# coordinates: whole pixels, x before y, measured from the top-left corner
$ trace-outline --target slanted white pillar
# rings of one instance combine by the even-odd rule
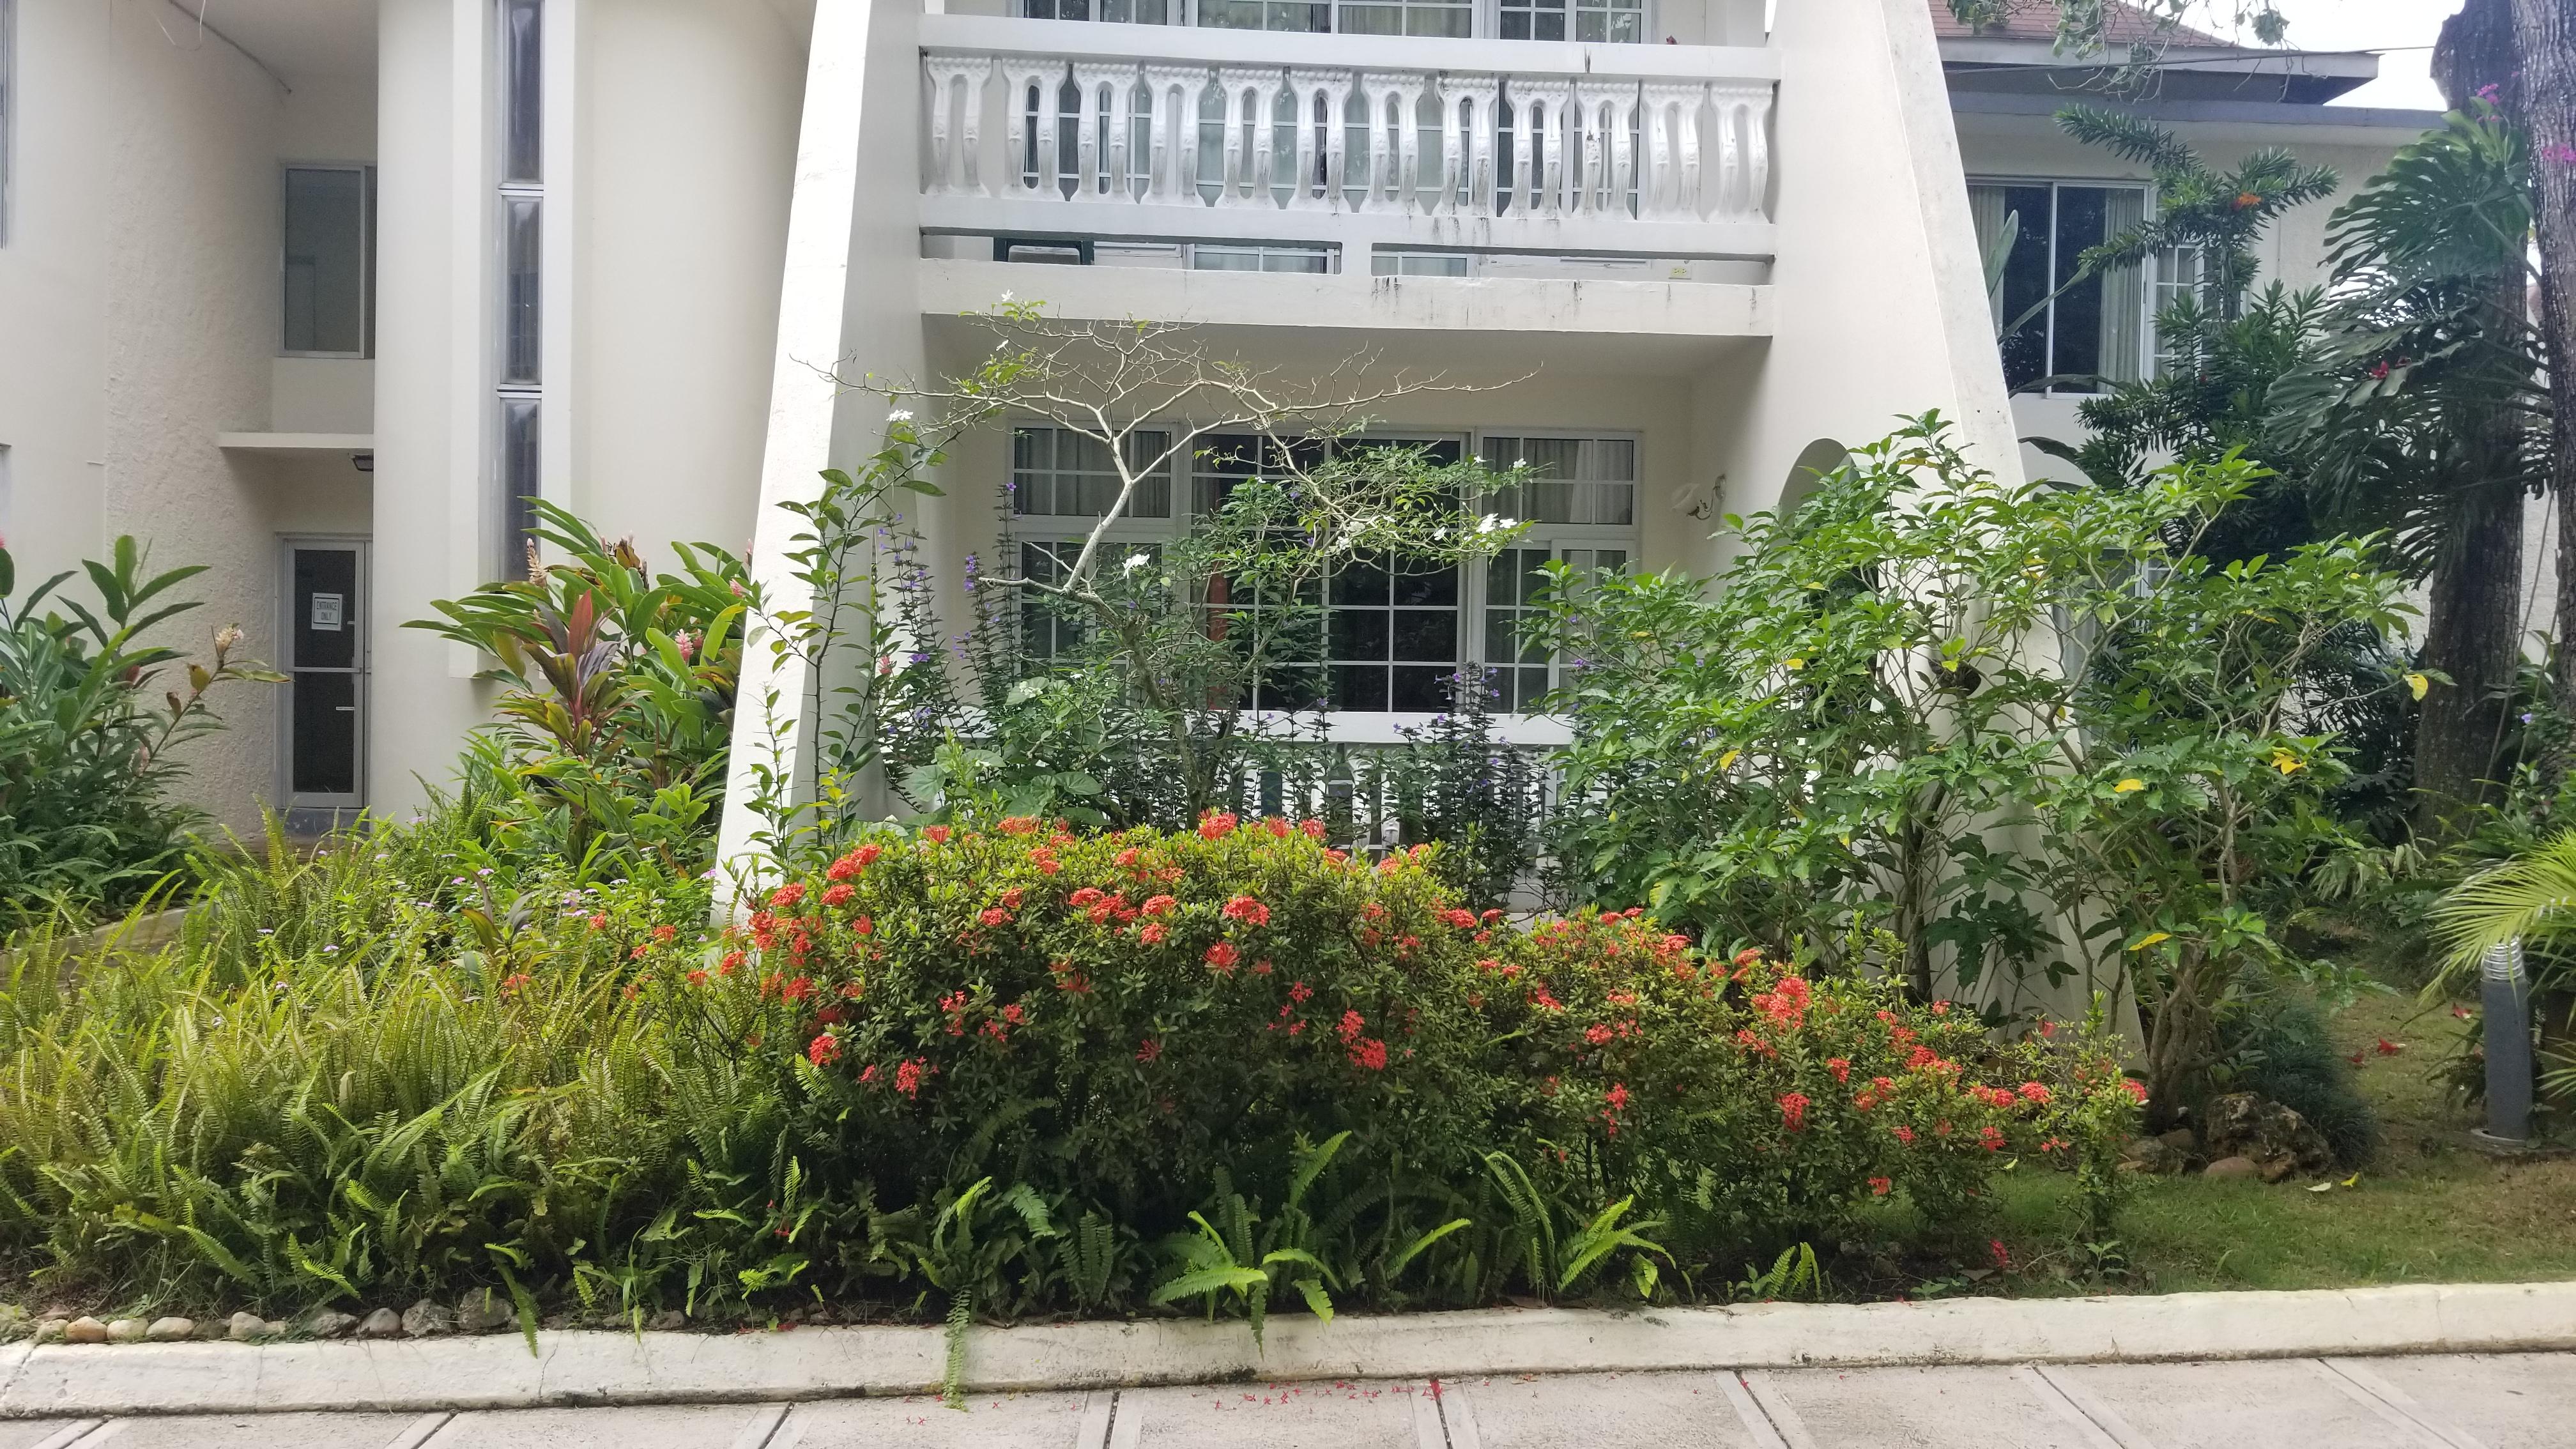
[[[899,0],[819,0],[813,27],[787,237],[770,409],[751,566],[772,610],[799,610],[812,605],[787,558],[801,521],[780,505],[816,498],[828,466],[852,466],[882,445],[885,403],[868,393],[844,392],[832,374],[910,379],[920,372],[922,349],[917,284],[921,64],[917,35],[918,6]],[[754,888],[776,870],[757,838],[769,824],[751,809],[763,771],[794,782],[791,799],[810,799],[817,681],[801,659],[774,657],[771,635],[754,625],[746,639],[719,842],[717,913],[730,912],[733,883]],[[852,647],[866,648],[863,619]]]

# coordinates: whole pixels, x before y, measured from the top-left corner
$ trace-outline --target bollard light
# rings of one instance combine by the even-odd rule
[[[2489,1147],[2518,1151],[2529,1146],[2534,1067],[2531,1036],[2529,992],[2521,943],[2514,939],[2489,948],[2482,957],[2481,968],[2486,1085],[2487,1125],[2473,1134]]]

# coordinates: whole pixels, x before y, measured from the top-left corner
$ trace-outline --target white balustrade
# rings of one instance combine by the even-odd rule
[[[1765,220],[1772,85],[1765,80],[1559,72],[1467,72],[929,50],[923,55],[927,107],[924,195],[1059,200],[1069,205],[1389,213],[1427,217],[1750,222]],[[1003,125],[1000,165],[984,155],[985,113],[997,99]]]

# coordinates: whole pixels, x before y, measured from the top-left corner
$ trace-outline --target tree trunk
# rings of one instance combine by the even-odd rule
[[[2490,793],[2491,764],[2518,659],[2523,497],[2518,485],[2483,481],[2513,468],[2518,444],[2518,421],[2500,407],[2459,419],[2463,452],[2473,463],[2444,504],[2439,547],[2430,583],[2421,663],[2452,681],[2429,692],[2420,711],[2415,748],[2416,829],[2427,836],[2444,836]],[[2443,26],[2431,69],[2451,108],[2462,109],[2487,86],[2509,93],[2516,75],[2511,0],[2471,0]],[[2525,316],[2524,277],[2519,268],[2497,277],[2490,326],[2498,337],[2521,326]]]
[[[2521,70],[2516,109],[2529,138],[2534,159],[2536,227],[2541,266],[2540,330],[2544,341],[2555,414],[2550,483],[2556,506],[2559,551],[2555,608],[2559,648],[2555,685],[2561,711],[2576,710],[2576,591],[2576,0],[2510,0]]]

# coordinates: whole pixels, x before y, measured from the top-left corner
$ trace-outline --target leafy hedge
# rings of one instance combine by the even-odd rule
[[[1853,981],[1811,981],[1761,959],[1711,960],[1631,913],[1522,924],[1452,906],[1422,853],[1352,861],[1289,823],[1212,817],[1194,833],[1077,835],[1027,821],[879,836],[777,888],[744,924],[713,937],[683,924],[698,905],[631,883],[501,890],[438,844],[436,822],[230,881],[212,923],[169,952],[94,964],[70,986],[24,956],[0,989],[0,1256],[52,1292],[80,1288],[173,1302],[394,1303],[483,1284],[608,1311],[776,1312],[792,1303],[944,1305],[954,1316],[1139,1311],[1159,1302],[1231,1302],[1256,1317],[1275,1291],[1314,1305],[1470,1305],[1506,1294],[1714,1296],[1750,1256],[1850,1230],[1859,1205],[1899,1194],[1947,1230],[1966,1231],[1988,1175],[2015,1158],[2072,1167],[2097,1215],[2118,1196],[2109,1166],[2136,1115],[2129,1083],[2072,1031],[1999,1045],[1965,1014]]]

